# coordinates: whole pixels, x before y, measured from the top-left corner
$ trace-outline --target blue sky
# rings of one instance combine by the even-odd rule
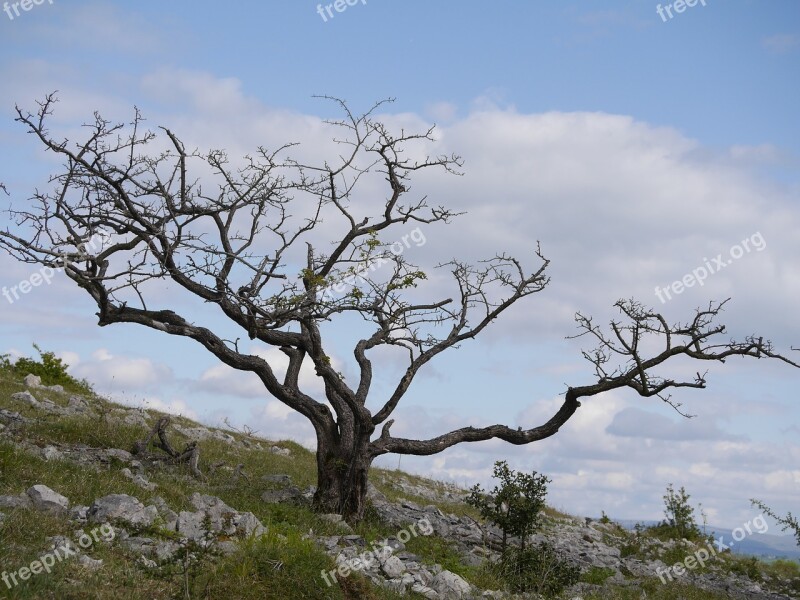
[[[409,127],[438,126],[436,149],[464,156],[464,177],[421,176],[413,190],[469,213],[446,227],[427,228],[425,245],[409,249],[410,258],[425,269],[452,256],[475,261],[504,250],[529,260],[537,239],[552,262],[549,289],[524,301],[479,338],[435,362],[415,384],[398,413],[396,433],[430,436],[468,424],[504,423],[531,426],[549,418],[566,386],[591,382],[591,368],[579,358],[583,342],[563,339],[575,332],[573,314],[579,310],[607,322],[616,299],[634,297],[681,321],[711,299],[733,298],[722,318],[733,336],[762,333],[784,351],[800,345],[796,300],[800,292],[800,130],[800,4],[793,1],[706,0],[663,22],[653,2],[441,2],[367,0],[323,21],[314,2],[91,2],[49,0],[12,19],[0,12],[0,151],[0,176],[16,202],[23,202],[56,166],[13,119],[15,102],[27,108],[55,89],[60,97],[53,126],[73,137],[95,109],[115,119],[129,119],[135,104],[153,126],[168,126],[194,148],[225,147],[233,156],[299,139],[311,154],[328,140],[320,119],[339,116],[332,105],[312,96],[324,94],[345,98],[358,113],[384,97],[397,98],[381,112],[390,124]],[[506,457],[515,467],[551,475],[550,502],[577,514],[658,519],[667,482],[685,486],[718,525],[733,528],[753,517],[747,498],[757,495],[785,513],[800,501],[800,410],[796,402],[800,371],[754,360],[711,366],[708,389],[675,395],[696,418],[686,422],[661,403],[621,393],[590,399],[555,438],[523,448],[493,442],[458,447],[429,459],[402,458],[403,468],[464,484],[487,483],[493,460]],[[231,373],[189,342],[130,327],[98,328],[89,298],[60,279],[12,304],[0,297],[0,351],[30,354],[32,341],[64,355],[75,373],[97,382],[98,389],[126,401],[177,410],[216,425],[224,417],[269,435],[313,443],[310,427],[265,395],[251,379]],[[654,292],[747,240],[763,239],[764,247],[745,252],[705,282],[661,304]],[[328,331],[344,373],[352,372],[352,330],[345,323]],[[223,322],[188,300],[165,290],[157,300],[223,328]],[[1,255],[0,286],[15,286],[34,271]],[[389,388],[401,365],[385,356],[375,393]],[[663,371],[673,377],[698,368],[678,364]],[[397,456],[379,462],[396,467]]]

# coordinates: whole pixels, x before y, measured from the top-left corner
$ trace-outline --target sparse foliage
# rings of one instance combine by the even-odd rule
[[[793,516],[791,512],[789,512],[784,516],[780,516],[772,509],[760,500],[755,499],[751,499],[751,505],[758,507],[762,512],[776,521],[780,525],[783,531],[791,530],[796,538],[797,545],[800,546],[800,523],[797,517]]]

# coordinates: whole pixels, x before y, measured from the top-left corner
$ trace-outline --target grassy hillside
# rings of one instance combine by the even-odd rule
[[[161,568],[150,568],[118,543],[97,543],[86,553],[104,563],[95,571],[74,560],[55,565],[53,572],[36,575],[10,590],[0,581],[0,597],[24,599],[94,599],[103,600],[188,598],[285,599],[393,599],[423,596],[402,596],[378,586],[356,573],[328,588],[319,574],[337,567],[333,559],[305,535],[311,532],[318,536],[342,534],[341,525],[313,513],[308,506],[263,502],[261,495],[273,486],[268,476],[288,475],[301,490],[316,483],[314,454],[292,441],[270,442],[238,432],[225,431],[236,443],[214,438],[199,440],[200,468],[207,479],[195,479],[184,465],[164,465],[146,470],[146,478],[157,487],[149,491],[126,476],[124,461],[78,461],[75,457],[90,456],[92,449],[132,449],[161,414],[122,407],[95,395],[85,383],[63,380],[64,392],[36,388],[31,390],[40,402],[46,399],[64,408],[76,394],[86,399],[92,411],[78,415],[53,415],[11,395],[27,390],[19,374],[7,365],[0,369],[0,408],[20,415],[26,422],[0,420],[0,495],[17,495],[40,483],[69,498],[71,505],[91,505],[95,499],[110,494],[129,494],[148,504],[164,501],[174,511],[191,510],[189,499],[194,492],[216,496],[239,512],[251,511],[268,529],[267,536],[242,542],[231,555],[211,556],[197,549],[192,560],[181,559]],[[0,563],[4,571],[13,571],[30,564],[50,548],[48,538],[59,535],[71,537],[78,527],[65,516],[57,516],[22,508],[0,508]],[[478,517],[470,507],[456,500],[433,502],[430,495],[415,495],[414,489],[424,489],[434,493],[452,491],[447,485],[395,471],[373,469],[372,484],[390,500],[408,499],[423,505],[436,504],[443,512]],[[439,564],[482,589],[501,589],[503,584],[486,567],[463,564],[459,554],[448,540],[434,536],[413,538],[406,546],[426,564]],[[680,584],[663,586],[655,578],[635,586],[609,586],[585,593],[583,598],[640,598],[644,590],[648,598],[664,599],[723,598]],[[397,528],[384,524],[370,511],[366,519],[352,531],[369,542],[397,534]],[[171,427],[169,435],[172,445],[181,449],[190,438]],[[603,584],[603,572],[584,572],[583,582]],[[157,524],[137,535],[169,537]],[[198,424],[175,416],[171,421],[180,427],[193,428]],[[549,528],[567,516],[549,510]],[[273,446],[290,452],[288,456],[270,450]],[[780,566],[788,577],[793,576],[792,567]]]

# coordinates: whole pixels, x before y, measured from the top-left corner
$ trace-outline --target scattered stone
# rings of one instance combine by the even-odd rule
[[[169,541],[158,541],[153,547],[153,557],[160,562],[170,559],[180,548],[180,545],[175,542]]]
[[[45,446],[41,451],[42,456],[46,461],[57,460],[62,458],[62,454],[56,447],[52,446]]]
[[[74,542],[67,537],[61,535],[57,535],[46,538],[46,539],[49,544],[49,550],[66,549],[73,549],[77,552],[79,551]]]
[[[37,388],[42,387],[42,382],[40,377],[33,374],[29,374],[24,377],[23,381],[25,386],[32,388]]]
[[[0,409],[0,418],[10,424],[23,423],[27,423],[32,420],[22,416],[17,412],[12,411],[4,409]]]
[[[73,521],[77,522],[81,524],[85,524],[88,520],[88,515],[89,507],[87,506],[78,505],[73,507],[69,512],[69,518]]]
[[[121,474],[135,483],[144,489],[150,491],[154,491],[157,487],[157,485],[149,481],[141,475],[137,474],[133,474],[129,468],[123,468],[120,472]]]
[[[338,526],[338,528],[351,534],[353,531],[352,527],[345,521],[341,515],[333,513],[323,514],[319,515],[319,517],[324,520],[332,523]]]
[[[81,554],[78,558],[78,563],[83,567],[91,571],[96,571],[103,566],[103,560],[99,559],[94,559],[85,554]]]
[[[66,513],[69,508],[69,500],[46,486],[39,484],[31,487],[26,492],[32,504],[35,509],[54,514],[59,514]]]
[[[261,497],[264,502],[271,503],[295,502],[301,500],[303,497],[303,493],[297,486],[291,486],[287,488],[279,490],[268,490],[262,493]]]
[[[269,452],[276,455],[288,457],[291,456],[291,451],[286,448],[282,448],[278,446],[273,446],[269,448]]]
[[[121,449],[106,449],[104,452],[108,459],[114,458],[123,462],[129,462],[133,460],[133,455],[129,452],[125,450]]]
[[[100,523],[117,521],[133,527],[148,527],[152,525],[158,514],[155,506],[144,506],[137,498],[123,494],[112,494],[96,500],[89,509],[88,517],[91,522]]]
[[[146,428],[151,427],[145,412],[138,410],[134,410],[129,412],[123,417],[122,421],[124,424]]]
[[[35,408],[40,408],[41,405],[31,393],[27,391],[22,391],[24,392],[19,392],[12,395],[11,398],[18,401],[24,402]]]
[[[401,576],[405,573],[406,569],[402,561],[397,556],[390,556],[385,560],[381,566],[381,570],[391,579],[397,578]]]
[[[89,412],[90,408],[88,402],[83,398],[79,396],[71,396],[68,401],[67,410],[66,408],[68,414],[81,414]]]
[[[229,434],[218,430],[211,430],[204,427],[195,427],[191,428],[178,425],[173,425],[176,430],[192,440],[197,441],[202,441],[216,439],[231,444],[236,442],[235,438]]]
[[[463,598],[468,598],[470,594],[471,588],[470,584],[458,575],[447,570],[444,570],[434,577],[430,584],[431,588],[436,591],[443,600],[460,600]]]
[[[248,537],[252,536],[256,537],[260,537],[267,533],[267,530],[254,514],[250,512],[240,513],[239,517],[234,519],[237,534],[241,537]]]
[[[7,508],[14,509],[19,508],[26,509],[32,507],[32,503],[29,497],[24,493],[16,496],[6,495],[0,497],[0,508]]]
[[[138,564],[142,566],[147,569],[154,569],[158,567],[158,564],[153,560],[149,559],[143,555],[140,555],[136,562]]]

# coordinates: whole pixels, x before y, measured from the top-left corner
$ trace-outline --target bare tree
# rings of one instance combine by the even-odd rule
[[[528,429],[504,426],[466,427],[423,441],[392,436],[392,414],[422,368],[439,354],[477,336],[516,301],[546,289],[548,261],[536,246],[537,267],[529,273],[516,258],[500,254],[473,267],[456,259],[439,266],[452,272],[455,297],[418,303],[414,289],[425,274],[381,242],[378,234],[405,224],[448,223],[457,213],[442,206],[430,207],[425,198],[408,201],[410,175],[434,168],[457,174],[462,162],[458,156],[408,158],[433,139],[432,131],[394,134],[373,116],[380,103],[359,117],[343,102],[332,98],[344,113],[342,120],[328,122],[346,134],[338,142],[344,151],[333,164],[307,165],[286,157],[291,144],[270,152],[263,147],[237,167],[231,164],[223,151],[187,151],[175,133],[163,128],[163,137],[144,129],[138,109],[130,125],[113,124],[96,113],[84,141],[56,140],[45,126],[56,100],[51,94],[33,114],[17,108],[17,119],[48,149],[64,159],[64,171],[50,178],[51,191],[36,191],[25,207],[9,210],[16,225],[0,233],[0,243],[17,259],[53,268],[59,267],[98,304],[99,326],[128,322],[195,340],[225,364],[258,375],[267,393],[307,418],[316,431],[318,488],[314,500],[319,510],[342,513],[351,521],[363,516],[369,468],[376,457],[387,453],[432,455],[460,443],[498,438],[521,446],[553,435],[578,409],[581,399],[624,387],[672,402],[664,393],[675,387],[705,388],[705,374],[684,382],[651,374],[651,370],[679,354],[700,361],[723,361],[729,356],[771,357],[798,367],[760,338],[715,343],[725,329],[713,323],[724,303],[709,305],[686,324],[668,325],[663,317],[630,300],[617,303],[624,319],[604,333],[585,316],[577,317],[582,334],[596,338],[598,349],[584,355],[594,366],[594,384],[567,388],[561,408],[545,423]],[[228,340],[189,317],[164,307],[149,307],[153,282],[167,281],[213,306],[252,339],[281,350],[289,359],[283,375],[268,360],[239,350],[239,340]],[[370,329],[353,349],[358,375],[351,383],[333,367],[321,330],[326,321],[358,315]],[[405,371],[390,395],[367,406],[374,374],[369,354],[381,346],[393,346],[408,357]],[[370,214],[360,214],[355,191],[363,180],[378,175],[386,181],[386,196]],[[344,227],[328,251],[313,243],[324,214],[333,214]],[[299,374],[305,361],[310,361],[325,390],[325,398],[313,397],[301,389]],[[365,263],[386,265],[384,281],[356,277]],[[342,297],[328,294],[325,287],[348,278],[354,283]],[[101,231],[108,235],[101,249],[88,253],[86,244]],[[194,165],[212,171],[204,177],[189,175]],[[288,212],[290,207],[306,207],[301,221]],[[646,355],[655,340],[661,349]]]

